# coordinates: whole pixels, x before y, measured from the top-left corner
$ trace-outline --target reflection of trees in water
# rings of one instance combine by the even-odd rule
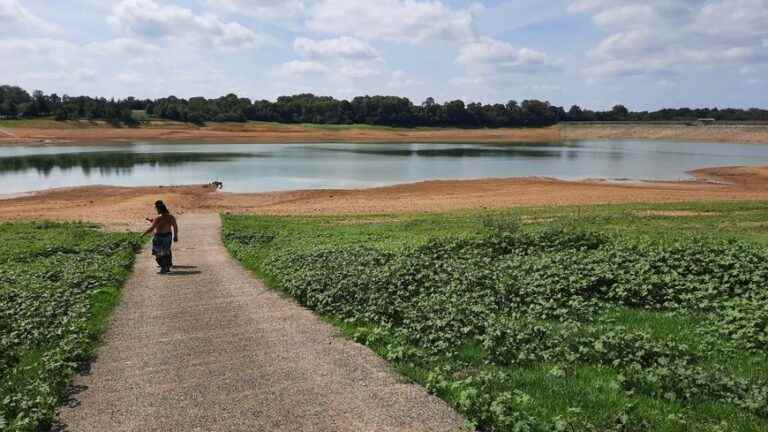
[[[127,175],[132,173],[133,167],[140,165],[154,167],[173,167],[195,162],[213,162],[226,161],[244,157],[254,157],[258,155],[243,153],[195,153],[191,152],[177,153],[172,152],[166,153],[99,152],[85,152],[81,153],[70,153],[42,155],[17,156],[0,158],[0,173],[25,171],[33,168],[40,174],[47,176],[56,168],[65,171],[80,167],[87,176],[95,168],[101,175]]]
[[[462,147],[440,148],[420,148],[416,149],[406,148],[390,148],[386,149],[382,148],[330,148],[318,147],[310,149],[317,151],[337,152],[369,155],[388,156],[407,156],[430,157],[495,157],[518,158],[549,158],[560,157],[563,153],[562,149],[547,148],[543,145],[536,148],[508,147]]]
[[[334,147],[309,147],[314,151],[335,152],[382,156],[421,157],[444,157],[463,158],[482,157],[516,159],[552,159],[557,158],[561,159],[574,160],[581,158],[588,158],[595,159],[606,158],[612,161],[622,161],[627,155],[623,149],[612,149],[607,151],[585,147],[565,146],[561,144],[535,144],[530,146],[510,145],[497,145],[464,147],[434,148],[414,148],[404,147],[378,148],[374,147],[370,148],[350,147],[346,148]]]

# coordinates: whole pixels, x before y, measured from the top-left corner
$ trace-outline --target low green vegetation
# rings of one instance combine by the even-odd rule
[[[14,128],[56,129],[73,129],[91,127],[100,125],[104,126],[107,123],[99,121],[72,121],[66,122],[60,121],[56,121],[52,118],[44,117],[46,118],[39,118],[29,119],[25,118],[13,119],[0,119],[0,127],[13,129]]]
[[[768,203],[701,203],[518,209],[499,212],[343,217],[306,217],[224,216],[223,237],[231,253],[268,282],[339,327],[344,334],[370,347],[408,377],[452,404],[482,431],[765,431],[768,423]]]
[[[0,314],[0,431],[38,431],[50,427],[57,407],[66,400],[69,383],[76,371],[90,359],[109,313],[117,302],[121,283],[126,279],[133,264],[135,251],[139,244],[136,235],[106,233],[82,224],[8,223],[0,225]]]

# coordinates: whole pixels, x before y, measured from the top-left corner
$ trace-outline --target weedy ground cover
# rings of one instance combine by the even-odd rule
[[[267,281],[338,326],[344,334],[371,347],[406,376],[448,401],[483,431],[762,431],[768,426],[768,203],[700,203],[684,204],[537,208],[490,212],[468,212],[447,214],[338,217],[288,217],[224,216],[223,237],[231,253]]]
[[[0,224],[0,352],[0,431],[42,431],[50,426],[57,407],[65,401],[67,388],[73,375],[92,355],[108,314],[118,301],[119,288],[131,269],[139,240],[136,235],[106,233],[82,224],[24,223]]]

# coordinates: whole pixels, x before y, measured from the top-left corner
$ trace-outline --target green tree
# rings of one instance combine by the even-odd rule
[[[625,120],[628,118],[629,114],[629,110],[623,105],[618,104],[620,105],[617,105],[613,106],[610,112],[611,115],[614,120]]]

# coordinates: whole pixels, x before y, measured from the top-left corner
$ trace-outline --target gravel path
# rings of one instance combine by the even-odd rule
[[[449,431],[462,429],[463,419],[439,399],[427,394],[420,386],[405,383],[385,363],[367,348],[343,339],[333,327],[322,322],[309,311],[267,289],[230,258],[219,237],[220,220],[217,214],[191,214],[181,217],[181,240],[176,246],[173,259],[178,266],[171,276],[158,275],[150,254],[146,250],[139,256],[134,273],[125,286],[121,303],[114,314],[98,356],[89,373],[74,380],[80,390],[59,414],[62,429],[72,431]]]

